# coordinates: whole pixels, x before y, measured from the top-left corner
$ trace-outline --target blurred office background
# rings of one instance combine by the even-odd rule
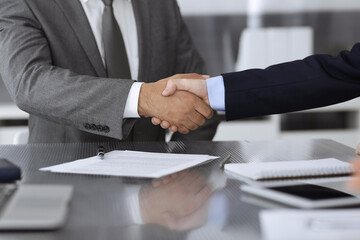
[[[206,63],[210,75],[256,67],[262,68],[272,64],[302,58],[313,53],[323,53],[335,55],[341,50],[350,49],[352,45],[360,40],[360,29],[358,25],[360,18],[360,1],[356,0],[223,0],[177,0],[183,15],[195,43]],[[309,138],[329,138],[353,147],[360,143],[360,100],[356,100],[324,108],[288,114],[276,115],[230,122],[222,121],[214,140],[259,140]],[[27,114],[20,111],[13,104],[2,82],[0,82],[0,144],[12,143],[15,135],[26,129],[27,121]]]

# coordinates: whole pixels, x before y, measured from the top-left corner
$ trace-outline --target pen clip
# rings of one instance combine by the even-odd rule
[[[219,164],[219,168],[221,169],[224,169],[224,165],[229,162],[229,161],[231,157],[231,155],[226,156]]]
[[[99,145],[98,150],[97,156],[98,156],[103,160],[104,159],[105,151],[104,147],[102,146],[100,146]]]

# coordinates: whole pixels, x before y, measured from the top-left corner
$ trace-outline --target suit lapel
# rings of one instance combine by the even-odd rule
[[[63,12],[72,28],[80,43],[88,57],[98,76],[101,77],[106,77],[106,71],[102,62],[100,53],[97,46],[95,38],[93,34],[85,13],[83,9],[79,0],[54,0],[59,6]]]
[[[149,71],[151,62],[150,60],[151,40],[151,19],[149,13],[149,0],[132,0],[133,8],[136,22],[137,26],[138,41],[139,47],[139,70],[138,77],[139,81],[146,82],[150,81]]]

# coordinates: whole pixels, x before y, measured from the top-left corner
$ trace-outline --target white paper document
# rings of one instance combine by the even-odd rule
[[[216,156],[193,154],[156,153],[135,151],[116,151],[118,150],[106,153],[103,160],[97,156],[96,156],[71,162],[48,167],[42,168],[39,170],[60,173],[86,174],[95,175],[118,176],[127,177],[154,178],[158,178],[202,164],[206,163],[219,157]]]
[[[260,221],[262,233],[262,239],[267,240],[338,240],[342,239],[351,240],[356,240],[360,239],[360,209],[347,209],[343,210],[337,209],[332,210],[264,210],[260,212]]]

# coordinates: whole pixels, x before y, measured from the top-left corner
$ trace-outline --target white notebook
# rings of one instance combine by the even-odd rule
[[[329,176],[344,175],[351,174],[353,171],[352,165],[334,158],[328,158],[326,159],[296,161],[267,162],[255,163],[233,163],[224,165],[225,170],[232,173],[255,180],[277,179],[284,178],[318,177]]]

